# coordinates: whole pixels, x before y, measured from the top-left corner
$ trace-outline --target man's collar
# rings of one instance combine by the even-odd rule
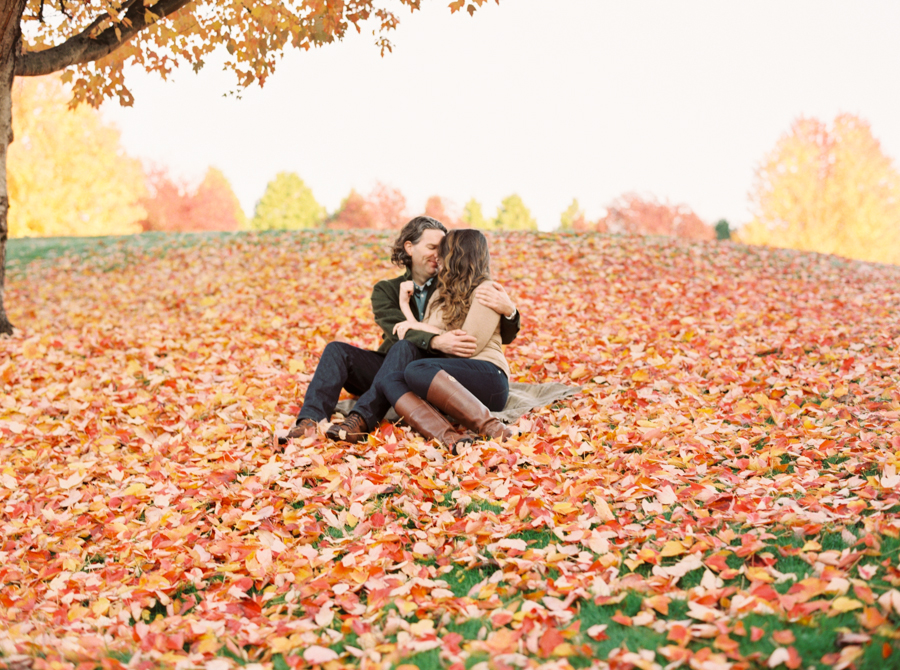
[[[410,280],[413,278],[411,268],[407,268],[403,276],[403,280]],[[436,277],[436,275],[434,275],[428,279],[421,288],[429,287],[432,284]],[[413,286],[416,286],[415,281]]]
[[[414,289],[419,292],[424,290],[426,289],[431,285],[435,278],[433,275],[432,277],[427,280],[422,286],[417,286],[414,281]]]

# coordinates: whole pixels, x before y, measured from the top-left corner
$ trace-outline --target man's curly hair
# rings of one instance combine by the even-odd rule
[[[404,247],[407,240],[414,245],[420,241],[425,230],[433,229],[438,230],[446,234],[448,229],[439,221],[431,217],[425,216],[417,216],[408,222],[400,232],[393,244],[391,252],[391,262],[396,265],[411,268],[412,260],[411,256],[407,253]]]

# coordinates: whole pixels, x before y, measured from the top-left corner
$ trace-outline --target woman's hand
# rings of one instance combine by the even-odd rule
[[[414,291],[414,284],[412,280],[408,280],[401,283],[399,289],[399,299],[401,304],[408,303]]]
[[[411,329],[417,329],[421,327],[421,323],[413,320],[405,320],[394,325],[393,332],[400,340],[405,339],[405,334]]]
[[[414,284],[412,280],[408,280],[400,283],[399,296],[399,306],[406,320],[411,321],[415,319],[410,302],[412,296],[414,291]]]

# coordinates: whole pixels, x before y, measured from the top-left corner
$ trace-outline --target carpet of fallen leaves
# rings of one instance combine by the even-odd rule
[[[501,444],[485,440],[453,457],[404,427],[385,423],[362,445],[333,444],[320,435],[273,449],[273,432],[291,424],[324,344],[335,338],[374,348],[380,339],[367,302],[373,282],[396,274],[385,260],[390,239],[382,234],[239,235],[155,254],[110,252],[32,265],[9,278],[7,309],[20,331],[0,344],[0,656],[22,668],[256,667],[471,668],[832,668],[900,667],[900,390],[900,269],[799,252],[658,238],[499,233],[490,237],[495,272],[522,309],[524,329],[507,351],[516,382],[560,381],[584,387],[582,394],[522,417],[520,438]]]

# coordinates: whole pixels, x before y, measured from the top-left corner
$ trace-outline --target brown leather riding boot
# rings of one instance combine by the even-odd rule
[[[515,435],[502,422],[492,416],[486,406],[453,377],[441,369],[434,378],[428,389],[427,400],[436,408],[460,422],[468,429],[480,435],[499,440],[505,440]]]
[[[408,392],[399,398],[394,405],[394,410],[414,429],[428,439],[436,439],[455,452],[457,444],[474,442],[475,436],[468,434],[461,434],[455,431],[452,426],[435,408],[412,392]]]

